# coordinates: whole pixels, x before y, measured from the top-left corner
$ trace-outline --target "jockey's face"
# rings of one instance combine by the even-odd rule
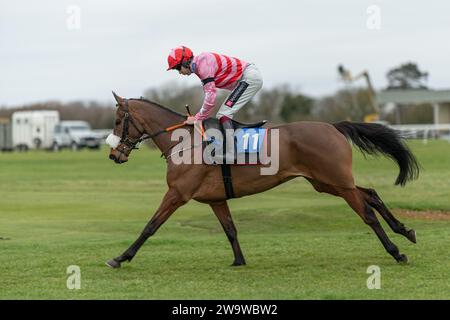
[[[182,65],[179,71],[179,74],[184,75],[190,76],[189,75],[193,72],[189,69],[191,68],[187,68],[183,66]]]

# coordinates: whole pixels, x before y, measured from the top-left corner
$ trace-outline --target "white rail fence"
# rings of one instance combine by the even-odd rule
[[[444,139],[450,141],[450,124],[409,124],[407,125],[389,125],[392,129],[398,130],[405,134],[409,138],[422,139],[425,144],[427,143],[428,139]]]

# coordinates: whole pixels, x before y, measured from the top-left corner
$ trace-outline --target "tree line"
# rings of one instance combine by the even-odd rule
[[[87,121],[93,129],[108,129],[113,127],[115,116],[115,108],[113,103],[101,103],[93,101],[86,102],[82,101],[76,101],[65,103],[54,101],[47,101],[49,102],[36,103],[10,108],[0,108],[0,118],[10,118],[13,112],[18,111],[45,110],[54,110],[59,111],[60,116],[60,120],[64,121],[67,120],[78,120]]]
[[[263,88],[253,100],[240,110],[236,117],[237,121],[250,122],[265,119],[273,123],[282,123],[296,121],[319,121],[334,122],[343,120],[362,121],[367,114],[373,113],[373,108],[370,103],[367,88],[351,88],[345,87],[332,94],[317,98],[303,93],[287,85],[281,85],[270,88]],[[59,111],[61,120],[83,120],[89,122],[94,129],[108,129],[114,127],[115,107],[114,102],[106,103],[77,101],[66,103],[50,101],[11,108],[0,108],[0,118],[9,118],[14,111],[21,110],[37,110],[42,109]],[[149,88],[143,92],[143,97],[173,109],[181,113],[186,113],[185,105],[189,104],[193,113],[199,109],[203,100],[203,92],[201,86],[184,86],[181,81],[167,83],[157,87]],[[420,70],[415,63],[406,63],[390,70],[386,75],[388,82],[386,89],[425,89],[428,73]],[[405,108],[400,108],[401,117],[404,122],[414,123],[431,122],[433,118],[431,106],[424,105]],[[229,93],[219,89],[215,112],[216,112]],[[395,124],[395,115],[388,113],[382,115],[382,119]]]

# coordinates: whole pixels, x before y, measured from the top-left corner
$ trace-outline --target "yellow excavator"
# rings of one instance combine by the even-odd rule
[[[375,92],[372,85],[368,71],[364,70],[359,74],[355,76],[352,76],[349,70],[345,69],[343,65],[338,65],[338,72],[343,80],[348,83],[350,83],[360,79],[361,78],[365,78],[367,84],[368,90],[369,100],[372,107],[373,112],[365,116],[364,119],[365,122],[374,122],[379,120],[380,110],[375,98]]]

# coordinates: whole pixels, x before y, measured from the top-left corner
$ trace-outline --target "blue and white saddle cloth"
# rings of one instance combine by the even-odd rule
[[[258,164],[264,149],[267,132],[267,128],[240,128],[235,130],[234,135],[234,163],[230,163],[228,164],[245,165],[253,165]],[[212,137],[207,139],[208,143],[213,144],[218,152],[218,153],[222,153],[225,149],[223,138]]]

